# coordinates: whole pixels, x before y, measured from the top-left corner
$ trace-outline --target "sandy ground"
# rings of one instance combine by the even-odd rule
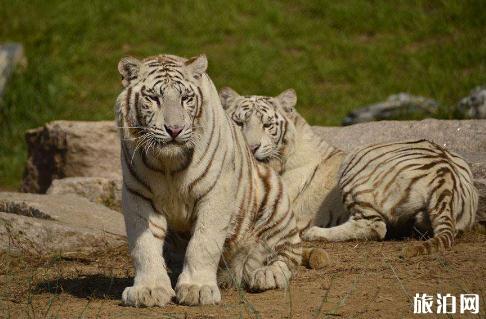
[[[486,235],[471,232],[459,239],[453,249],[443,254],[419,257],[407,260],[399,258],[400,250],[409,242],[367,242],[323,243],[318,245],[328,251],[333,261],[322,270],[310,270],[300,266],[289,290],[271,291],[256,294],[231,289],[222,291],[222,304],[214,306],[190,307],[171,304],[163,308],[136,308],[120,306],[120,299],[123,288],[132,283],[133,269],[125,247],[88,254],[74,253],[52,256],[41,256],[2,254],[0,260],[0,316],[7,318],[337,318],[443,318],[486,318],[486,307],[484,303],[486,294],[486,246]],[[480,315],[449,316],[445,315],[413,315],[412,300],[415,293],[450,293],[458,297],[462,293],[475,293],[481,295]]]

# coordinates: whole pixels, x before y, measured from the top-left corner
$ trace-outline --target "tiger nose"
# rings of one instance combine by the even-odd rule
[[[258,149],[261,145],[262,144],[253,144],[249,146],[252,153],[254,154]]]
[[[164,125],[165,129],[169,135],[173,138],[175,138],[182,132],[183,128],[183,127],[176,125]]]

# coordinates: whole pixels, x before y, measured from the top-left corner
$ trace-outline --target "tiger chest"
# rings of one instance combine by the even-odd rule
[[[165,189],[154,193],[154,204],[159,212],[165,215],[169,228],[175,231],[186,232],[190,231],[195,221],[194,202],[193,200],[184,196],[175,189]]]

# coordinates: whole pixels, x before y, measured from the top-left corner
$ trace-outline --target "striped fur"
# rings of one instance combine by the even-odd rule
[[[264,163],[278,171],[287,187],[303,240],[309,240],[307,233],[312,228],[330,227],[345,222],[348,216],[343,207],[340,192],[337,186],[337,175],[344,153],[328,144],[313,132],[310,126],[294,108],[297,98],[294,89],[286,90],[277,97],[255,96],[241,96],[230,88],[225,88],[220,91],[220,98],[224,107],[229,115],[240,127],[243,132],[248,143],[253,146],[254,154],[258,161]]]
[[[221,298],[217,283],[217,273],[231,275],[222,277],[229,278],[236,284],[258,291],[286,287],[292,268],[301,262],[301,246],[295,219],[290,208],[290,201],[279,177],[273,170],[257,163],[252,156],[241,133],[226,116],[212,82],[206,73],[207,61],[205,56],[189,59],[168,55],[160,55],[139,61],[133,58],[122,59],[118,65],[124,87],[117,100],[116,112],[122,145],[123,193],[122,202],[130,248],[136,271],[134,285],[125,289],[122,299],[126,305],[163,306],[175,295],[180,303],[189,305],[218,303]],[[184,261],[174,291],[167,273],[164,256],[171,259],[167,266],[172,267],[178,259]]]
[[[366,239],[381,240],[387,237],[407,237],[415,233],[423,238],[433,237],[416,245],[405,247],[404,254],[409,257],[441,251],[451,247],[458,232],[469,229],[474,223],[478,199],[477,191],[473,184],[471,172],[467,164],[462,158],[427,140],[408,141],[378,144],[364,147],[350,153],[345,159],[341,168],[339,185],[343,192],[343,201],[351,216],[347,222],[334,228],[326,229],[319,237],[324,235],[328,240],[335,241],[355,239]]]

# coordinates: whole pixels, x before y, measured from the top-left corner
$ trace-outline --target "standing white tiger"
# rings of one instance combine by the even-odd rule
[[[231,279],[249,289],[258,291],[286,287],[293,267],[301,262],[301,246],[295,220],[290,208],[290,203],[278,175],[268,168],[257,164],[245,143],[244,138],[227,117],[220,103],[216,89],[206,73],[207,61],[205,56],[189,59],[168,55],[158,55],[140,61],[134,58],[123,58],[118,66],[124,88],[117,99],[116,112],[122,145],[123,188],[122,205],[127,231],[130,252],[133,259],[136,273],[133,286],[125,289],[121,298],[124,304],[138,306],[163,306],[175,295],[180,303],[190,305],[219,303],[221,297],[217,282],[217,267],[222,265],[233,273]],[[167,271],[162,248],[174,255],[184,254],[182,271],[173,290]],[[188,240],[180,245],[176,239],[184,239]]]
[[[472,175],[466,162],[458,156],[426,140],[379,144],[358,149],[346,156],[341,152],[337,152],[314,133],[308,124],[293,108],[296,102],[295,92],[289,89],[277,97],[240,96],[228,87],[219,92],[223,104],[230,116],[242,129],[257,160],[279,169],[285,183],[289,184],[289,192],[303,240],[316,240],[339,241],[357,239],[368,239],[381,240],[387,237],[395,238],[408,236],[415,232],[424,237],[435,237],[418,245],[405,247],[405,255],[410,256],[430,253],[451,247],[457,232],[468,229],[473,225],[477,208],[478,195],[472,181]],[[319,176],[319,164],[315,170],[308,170],[316,163],[321,163],[329,173]],[[312,225],[305,227],[303,221],[316,214]],[[329,161],[327,154],[336,154],[337,162]],[[335,185],[339,178],[339,184],[330,193],[326,185]],[[299,194],[302,202],[307,202],[307,212],[299,202]],[[342,159],[340,174],[335,173]],[[303,179],[305,187],[300,187]],[[328,221],[323,223],[318,220]]]

